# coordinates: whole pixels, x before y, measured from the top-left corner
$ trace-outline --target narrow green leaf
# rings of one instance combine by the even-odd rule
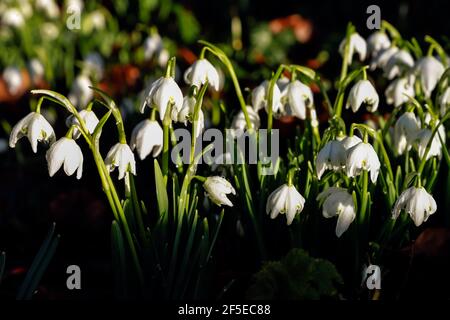
[[[168,197],[166,188],[161,170],[158,162],[155,158],[154,163],[155,179],[156,191],[158,206],[160,216],[167,214],[169,205],[168,204]]]

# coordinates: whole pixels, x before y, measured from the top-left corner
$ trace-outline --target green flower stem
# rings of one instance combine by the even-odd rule
[[[359,218],[359,225],[363,225],[365,224],[365,220],[367,208],[368,196],[368,172],[367,170],[363,170],[362,175],[362,183],[361,198],[361,202]]]
[[[36,113],[40,113],[41,111],[41,106],[45,98],[45,96],[41,96],[43,97],[40,97],[36,106],[36,110],[35,111]]]
[[[163,122],[163,143],[162,164],[162,171],[165,183],[167,183],[168,170],[169,166],[169,142],[170,134],[169,130],[171,123],[172,101],[169,101],[168,104],[164,117]]]
[[[171,77],[174,78],[175,76],[175,69],[176,59],[177,58],[173,57],[171,58],[170,58],[167,64],[165,76],[167,78]]]
[[[275,74],[272,77],[269,84],[267,95],[268,120],[267,127],[268,133],[270,134],[272,129],[273,115],[273,92],[277,81],[286,67],[285,65],[280,65],[277,70]]]
[[[196,98],[196,102],[194,108],[194,112],[192,122],[192,131],[191,142],[190,159],[190,163],[193,163],[195,155],[195,148],[197,139],[196,134],[196,133],[198,129],[198,124],[199,116],[201,108],[203,102],[203,98],[206,92],[208,86],[208,82],[206,82],[202,87],[198,93]]]
[[[157,109],[156,108],[152,108],[150,116],[150,120],[153,121],[157,120],[156,119],[156,113]]]
[[[353,32],[353,27],[351,23],[349,23],[346,30],[346,37],[344,49],[344,53],[340,76],[339,81],[339,86],[341,86],[342,81],[346,78],[348,70],[348,62],[350,47],[350,38]]]
[[[334,115],[333,106],[326,90],[319,76],[316,76],[314,80],[314,81],[319,88],[322,95],[326,104],[327,109],[330,115]]]
[[[383,141],[382,133],[381,132],[377,132],[376,138],[380,146],[381,151],[384,161],[384,165],[387,167],[388,173],[391,179],[391,181],[394,181],[394,176],[391,164],[390,159],[385,148]]]
[[[65,136],[66,138],[71,139],[72,139],[73,135],[73,132],[76,127],[75,125],[72,125],[67,132]]]

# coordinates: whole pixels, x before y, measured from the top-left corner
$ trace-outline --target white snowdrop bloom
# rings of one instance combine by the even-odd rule
[[[260,85],[253,89],[252,94],[252,105],[256,112],[264,108],[268,112],[267,102],[268,104],[267,98],[270,81],[264,80]],[[276,84],[274,84],[273,91],[272,105],[272,109],[273,113],[277,113],[282,106],[281,101],[281,94],[280,90]]]
[[[435,58],[431,56],[427,56],[422,58],[418,60],[414,68],[415,71],[420,81],[422,89],[426,97],[429,98],[432,92],[443,74],[445,69],[443,65],[440,61]]]
[[[341,144],[345,150],[346,154],[347,154],[349,149],[350,149],[354,146],[362,141],[358,136],[354,135],[350,136],[342,136],[337,138],[341,143]]]
[[[438,134],[445,143],[445,130],[443,126],[440,126],[431,143],[429,151],[426,157],[426,161],[436,156],[440,159],[442,155],[442,146]],[[420,129],[417,133],[414,140],[416,144],[419,157],[424,158],[427,145],[432,135],[432,131],[429,129]]]
[[[175,115],[174,113],[172,119],[176,122],[183,122],[186,126],[188,121],[192,123],[194,120],[193,118],[194,116],[196,100],[194,96],[185,96],[183,100],[183,104],[181,110]],[[203,131],[205,126],[204,119],[204,114],[200,107],[198,116],[197,125],[195,135],[196,139]]]
[[[360,142],[348,150],[348,154],[346,164],[347,177],[354,177],[360,175],[363,170],[370,172],[370,176],[371,180],[374,184],[376,183],[380,168],[380,162],[377,154],[372,146],[368,143]]]
[[[42,11],[50,18],[55,18],[59,17],[60,13],[58,5],[56,4],[54,0],[36,0],[35,5],[37,9]]]
[[[105,162],[107,170],[111,172],[117,167],[119,171],[119,180],[122,179],[127,171],[131,172],[134,175],[136,175],[136,168],[134,155],[130,147],[126,144],[120,143],[116,143],[110,150],[105,158]]]
[[[247,124],[244,113],[241,109],[236,116],[234,116],[231,126],[231,128],[235,130],[237,136],[240,136],[244,131],[248,129]],[[259,129],[260,125],[260,118],[257,112],[250,106],[246,106],[246,108],[250,121],[252,125],[252,129],[255,130]]]
[[[331,218],[337,215],[338,219],[335,231],[337,237],[341,237],[342,234],[348,229],[350,225],[356,217],[356,211],[352,195],[345,189],[336,187],[328,188],[317,196],[317,201],[323,201],[323,208],[322,213],[325,218]]]
[[[347,110],[350,106],[352,108],[353,112],[357,112],[363,103],[365,104],[369,112],[374,112],[377,110],[379,102],[379,97],[375,89],[370,81],[366,80],[360,80],[351,88],[346,104]]]
[[[388,49],[391,45],[391,42],[389,38],[386,34],[386,33],[380,31],[376,31],[369,36],[367,40],[367,46],[368,54],[373,57],[374,57],[382,50]]]
[[[203,185],[204,188],[209,198],[218,206],[225,205],[232,207],[233,203],[227,198],[227,194],[231,194],[235,195],[236,194],[235,190],[231,184],[225,179],[221,177],[217,176],[212,176],[207,178]]]
[[[410,69],[414,66],[414,60],[411,54],[407,51],[403,50],[399,50],[390,57],[387,62],[383,68],[385,76],[390,80],[400,75]]]
[[[282,76],[277,80],[277,82],[276,83],[281,93],[285,92],[285,91],[287,87],[291,82],[289,78]]]
[[[99,120],[95,113],[91,110],[88,110],[84,109],[79,112],[79,116],[84,122],[88,131],[92,134],[94,131],[99,122]],[[66,126],[79,125],[79,121],[78,120],[75,116],[72,115],[67,118],[66,122]],[[77,129],[79,128],[75,128],[73,132],[73,137],[75,140],[79,138],[81,134],[81,132]]]
[[[52,144],[46,154],[46,158],[48,165],[49,176],[52,177],[64,164],[64,172],[70,177],[76,170],[77,172],[76,179],[80,179],[82,175],[83,159],[83,155],[81,149],[73,139],[65,137],[63,137]]]
[[[102,30],[105,28],[106,24],[106,20],[105,16],[101,10],[95,10],[88,15],[87,19],[90,24],[92,31],[97,30]]]
[[[164,68],[166,67],[168,62],[170,58],[170,54],[168,50],[164,48],[158,52],[157,61],[158,65],[162,68]]]
[[[72,13],[74,12],[72,11],[80,12],[80,14],[84,7],[84,1],[82,0],[67,0],[65,3],[66,11],[68,10]]]
[[[406,151],[411,149],[412,145],[417,134],[420,128],[420,124],[413,112],[406,112],[401,116],[400,116],[395,124],[394,129],[394,149],[398,155],[402,155]]]
[[[440,110],[441,116],[444,116],[450,106],[450,87],[447,87],[443,93],[439,96],[438,101],[439,107],[440,105]]]
[[[141,122],[133,129],[130,144],[132,150],[138,149],[137,150],[140,160],[144,160],[151,152],[153,157],[157,157],[162,150],[163,144],[163,130],[157,121],[153,121],[148,119]]]
[[[23,79],[22,74],[19,68],[11,66],[10,66],[4,69],[2,76],[4,80],[6,83],[8,90],[11,95],[16,95],[19,91],[22,86],[23,82]]]
[[[184,75],[184,79],[186,83],[190,85],[194,85],[199,88],[207,82],[215,91],[219,90],[220,81],[218,72],[214,66],[206,59],[198,59],[185,71]]]
[[[405,77],[396,79],[389,84],[385,91],[386,101],[389,105],[394,105],[394,107],[398,107],[405,103],[409,101],[409,97],[415,97],[415,92],[413,84],[413,81]]]
[[[31,80],[35,83],[39,80],[43,78],[45,74],[45,69],[43,65],[37,58],[32,58],[28,63],[28,68],[30,75]]]
[[[319,181],[326,170],[330,169],[334,171],[338,171],[343,169],[346,163],[346,151],[341,142],[337,140],[333,140],[326,143],[324,147],[320,150],[317,156],[316,163],[316,170]]]
[[[102,79],[104,74],[104,61],[101,55],[97,52],[90,52],[86,57],[83,62],[84,66],[83,67],[98,80]]]
[[[404,210],[408,213],[411,218],[416,226],[420,226],[422,223],[427,221],[428,217],[434,213],[437,209],[436,203],[432,195],[427,192],[423,187],[411,187],[402,192],[394,205],[392,213],[393,220],[399,216],[401,211]]]
[[[94,95],[93,90],[89,87],[93,86],[92,82],[86,75],[80,74],[75,79],[72,85],[68,98],[73,105],[79,109],[83,108],[93,99]]]
[[[352,64],[353,56],[356,52],[357,53],[360,61],[364,61],[366,57],[367,51],[367,45],[365,40],[359,34],[355,32],[350,36],[349,45],[348,57],[344,57],[345,51],[346,38],[344,38],[341,42],[339,46],[339,53],[340,53],[342,57],[347,59],[348,64]]]
[[[396,46],[392,46],[386,49],[381,49],[372,59],[370,64],[370,68],[371,70],[375,70],[377,68],[383,69],[391,57],[393,55],[400,50]]]
[[[289,83],[286,87],[281,93],[281,100],[285,105],[284,107],[288,115],[292,115],[300,119],[306,119],[306,108],[313,106],[313,95],[310,87],[304,84],[297,80]]]
[[[173,117],[174,111],[176,115],[181,110],[183,103],[183,95],[181,90],[177,84],[172,77],[162,77],[157,80],[151,84],[143,104],[141,107],[141,112],[143,113],[147,105],[150,107],[156,106],[159,112],[161,122],[163,120],[168,106],[169,102],[171,103],[173,108],[171,116]]]
[[[147,37],[144,43],[144,56],[146,60],[150,60],[157,53],[162,49],[163,45],[162,40],[159,34],[158,33],[154,33]]]
[[[10,27],[19,28],[24,25],[25,21],[23,14],[17,9],[15,8],[9,8],[3,13],[1,21],[3,25],[10,26]]]
[[[21,138],[25,136],[27,137],[31,145],[33,152],[36,153],[37,149],[38,142],[46,142],[52,144],[55,140],[55,134],[53,129],[49,122],[39,113],[35,112],[32,112],[22,119],[13,127],[10,135],[9,144],[10,148],[15,148],[17,141]]]
[[[275,219],[279,214],[286,214],[287,225],[290,225],[293,221],[296,215],[300,213],[304,209],[305,200],[303,196],[299,193],[293,185],[284,184],[279,187],[270,194],[267,200],[266,207],[266,213],[269,214],[271,219]]]

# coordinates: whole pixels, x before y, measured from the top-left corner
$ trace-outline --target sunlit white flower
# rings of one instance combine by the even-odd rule
[[[214,90],[219,91],[219,75],[216,69],[208,60],[204,59],[199,59],[193,63],[186,71],[184,75],[185,82],[188,84],[197,86],[199,88],[207,82]]]
[[[13,127],[10,135],[9,144],[10,148],[15,148],[17,141],[21,138],[25,136],[27,137],[31,145],[33,152],[36,153],[37,151],[37,146],[38,142],[44,142],[53,143],[55,140],[55,135],[54,131],[52,127],[44,117],[40,113],[32,112],[22,119]]]
[[[371,172],[370,173],[371,182],[376,183],[380,168],[380,162],[377,154],[372,146],[368,143],[360,142],[348,150],[348,154],[347,158],[346,165],[347,176],[352,177],[360,175],[363,170]]]
[[[238,113],[238,114],[234,116],[231,126],[231,128],[237,131],[237,136],[238,136],[248,129],[247,124],[244,113],[241,109]],[[260,118],[257,112],[250,106],[246,106],[246,108],[249,118],[250,122],[252,125],[252,129],[257,130],[260,126]]]
[[[355,135],[351,135],[353,136],[348,136],[338,137],[338,140],[342,142],[341,143],[346,153],[347,154],[350,149],[354,146],[363,141],[357,136]]]
[[[8,90],[11,95],[13,95],[17,94],[22,86],[23,82],[23,80],[21,72],[19,68],[11,66],[4,68],[4,70],[2,76],[4,80],[6,83]]]
[[[98,80],[99,80],[103,77],[104,71],[104,61],[102,57],[99,53],[95,52],[90,52],[86,57],[83,62],[83,67]]]
[[[235,190],[231,184],[225,179],[221,177],[217,176],[212,176],[207,178],[203,185],[204,188],[209,198],[218,206],[225,205],[232,207],[233,205],[231,201],[227,198],[227,194],[231,194],[235,195],[236,194]]]
[[[46,15],[50,18],[56,18],[58,17],[60,13],[58,5],[56,4],[54,0],[36,0],[35,5],[37,9],[44,11]]]
[[[271,219],[275,219],[279,214],[286,214],[287,225],[290,225],[293,221],[296,215],[300,213],[304,209],[305,200],[303,196],[299,193],[293,185],[284,184],[279,187],[270,194],[267,200],[266,207],[266,213],[269,214]]]
[[[49,176],[52,177],[64,164],[64,170],[67,175],[70,176],[76,171],[77,171],[76,179],[80,179],[82,175],[83,165],[83,156],[82,152],[80,148],[74,140],[66,137],[62,137],[61,139],[52,144],[46,154],[46,158],[48,165]]]
[[[415,92],[413,84],[414,81],[412,81],[404,76],[403,78],[399,78],[390,83],[390,85],[386,88],[385,92],[386,98],[387,103],[396,107],[398,107],[403,104],[409,101],[409,97],[415,97]]]
[[[183,95],[179,87],[172,77],[162,77],[157,80],[150,85],[147,95],[141,108],[141,112],[143,113],[147,105],[150,107],[156,106],[157,110],[158,109],[161,121],[163,120],[169,103],[170,102],[175,110],[172,110],[172,116],[175,111],[176,115],[181,109],[183,104]]]
[[[393,54],[394,55],[400,49],[396,48],[398,47],[392,46],[386,49],[382,49],[374,56],[373,57],[370,64],[370,68],[371,70],[375,70],[377,68],[383,69]]]
[[[131,172],[134,175],[136,175],[136,168],[134,155],[130,148],[127,144],[117,143],[110,150],[105,158],[105,162],[107,170],[111,172],[117,167],[119,171],[119,180],[122,179],[127,171]]]
[[[426,222],[429,216],[433,214],[437,210],[437,206],[435,201],[431,194],[430,194],[422,187],[411,187],[402,192],[395,204],[392,213],[393,220],[397,218],[402,210],[408,213],[414,222],[416,226],[420,226],[424,222]]]
[[[131,149],[133,150],[137,149],[138,154],[140,159],[144,160],[151,152],[153,157],[157,157],[160,153],[162,149],[163,143],[163,131],[161,127],[157,121],[154,121],[146,119],[148,120],[141,121],[134,129],[132,133],[130,144]]]
[[[386,34],[386,33],[380,31],[376,31],[369,36],[367,40],[367,47],[369,55],[373,57],[375,57],[380,51],[384,49],[388,49],[391,45],[391,42],[389,38]]]
[[[93,99],[94,95],[93,91],[90,87],[92,86],[92,82],[86,75],[80,74],[75,79],[72,85],[71,90],[68,97],[72,104],[78,108],[83,108]]]
[[[287,87],[291,82],[289,78],[282,76],[277,80],[277,82],[276,83],[281,93],[285,92],[285,91]]]
[[[170,54],[168,50],[164,48],[163,48],[158,52],[157,61],[158,65],[162,68],[166,67],[167,64],[170,58]]]
[[[96,115],[92,110],[88,110],[84,109],[79,112],[79,117],[83,120],[88,131],[92,134],[94,131],[99,122],[99,120]],[[75,116],[72,115],[68,117],[66,122],[67,126],[75,125],[79,125],[79,121],[78,120]],[[79,138],[81,134],[81,133],[76,127],[73,132],[73,137],[75,140]]]
[[[442,153],[442,145],[439,136],[445,143],[445,130],[443,126],[440,126],[431,143],[431,145],[426,157],[426,161],[435,156],[441,159]],[[414,139],[415,143],[416,142],[418,154],[420,158],[424,157],[428,142],[429,142],[433,132],[429,129],[420,129],[417,133]]]
[[[285,105],[284,107],[287,114],[292,115],[300,119],[306,119],[306,107],[311,107],[313,104],[313,95],[310,87],[304,84],[297,80],[294,81],[289,83],[286,87],[281,93],[281,98]]]
[[[84,1],[82,0],[66,0],[65,2],[65,6],[68,11],[71,11],[68,13],[73,13],[73,11],[80,12],[83,10],[84,6]]]
[[[336,187],[328,188],[317,196],[317,201],[323,201],[323,208],[322,213],[325,218],[329,218],[333,217],[337,215],[338,219],[335,231],[337,237],[339,237],[345,232],[356,217],[356,211],[352,195],[348,193],[346,189]]]
[[[158,52],[162,49],[162,40],[159,34],[158,33],[154,33],[147,37],[144,43],[144,55],[145,59],[149,60]]]
[[[317,156],[316,165],[316,170],[319,181],[325,170],[330,169],[336,171],[343,169],[346,163],[346,151],[342,145],[341,141],[333,140],[326,143],[324,147],[320,150]]]
[[[270,81],[264,80],[260,85],[253,89],[252,94],[252,105],[256,112],[263,108],[268,110],[267,103],[268,103],[267,98]],[[273,89],[272,106],[272,110],[275,114],[282,107],[281,100],[281,94],[280,90],[275,83]]]
[[[401,116],[399,117],[394,127],[394,148],[398,155],[403,154],[406,150],[410,150],[414,140],[420,128],[419,122],[415,117],[414,113],[410,112],[406,112]]]
[[[4,25],[17,28],[23,26],[25,21],[23,15],[18,9],[14,8],[9,8],[3,13],[1,21],[3,25]]]
[[[444,66],[440,61],[435,58],[431,56],[427,56],[422,58],[418,60],[414,68],[419,78],[423,92],[428,99],[431,95],[432,90],[433,91],[445,70]]]
[[[339,46],[339,52],[343,58],[347,59],[348,64],[351,64],[352,62],[353,57],[354,53],[357,53],[360,61],[364,61],[366,57],[367,49],[367,45],[365,40],[357,33],[353,33],[350,37],[349,41],[349,45],[348,56],[344,57],[345,51],[346,38],[342,40]]]
[[[447,87],[443,93],[439,96],[438,103],[440,107],[440,110],[441,116],[444,116],[450,106],[450,87]]]
[[[30,75],[31,80],[35,83],[44,77],[45,71],[45,69],[43,65],[37,58],[34,58],[30,60],[28,64],[28,68]]]
[[[373,112],[377,110],[379,102],[379,97],[375,89],[369,80],[359,80],[351,89],[346,104],[346,108],[352,107],[353,112],[357,112],[363,103],[366,105],[368,111]]]
[[[414,66],[414,60],[411,54],[407,51],[403,50],[399,50],[392,55],[384,66],[383,68],[385,76],[390,80],[400,75]]]
[[[97,30],[102,30],[105,28],[106,22],[105,16],[101,10],[96,10],[94,11],[93,11],[89,14],[88,15],[86,19],[87,23],[84,25],[88,27],[87,29],[89,29],[87,31],[91,32]]]

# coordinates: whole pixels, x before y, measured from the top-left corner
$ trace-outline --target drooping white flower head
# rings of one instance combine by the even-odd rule
[[[21,72],[19,68],[13,66],[9,66],[4,69],[2,76],[4,80],[6,83],[8,90],[11,95],[16,95],[19,91],[22,86],[23,82],[23,78]]]
[[[394,149],[398,155],[402,155],[405,151],[410,150],[413,144],[415,138],[420,128],[420,124],[413,112],[406,112],[401,116],[399,117],[394,127]]]
[[[305,200],[303,197],[296,189],[293,185],[284,184],[279,187],[270,194],[267,200],[266,207],[266,213],[269,214],[271,219],[275,219],[279,214],[286,214],[287,225],[290,225],[293,221],[296,215],[300,213],[304,209]]]
[[[405,77],[396,79],[392,82],[388,86],[385,91],[386,98],[386,102],[391,105],[394,105],[394,107],[398,107],[410,100],[408,97],[415,97],[415,91],[413,85],[414,81]]]
[[[341,235],[345,232],[356,217],[356,211],[352,195],[348,193],[346,189],[336,187],[332,187],[325,190],[317,196],[317,201],[323,201],[323,208],[322,213],[325,218],[329,218],[333,217],[337,215],[338,219],[335,231],[337,237],[341,237]]]
[[[231,126],[232,129],[236,130],[236,136],[240,136],[244,131],[248,129],[247,126],[247,122],[246,122],[244,113],[241,109],[236,116],[234,116]],[[252,125],[252,129],[257,130],[260,126],[260,118],[257,112],[250,106],[246,106],[246,108],[249,118],[250,122]]]
[[[140,159],[144,160],[151,152],[153,157],[157,157],[160,153],[162,149],[163,143],[163,131],[161,127],[158,122],[146,119],[147,120],[142,121],[133,129],[130,144],[131,150],[137,149],[138,154]]]
[[[79,74],[75,79],[72,85],[71,90],[68,96],[68,98],[73,105],[80,109],[83,108],[93,99],[94,95],[92,88],[91,90],[92,83],[90,78],[83,74]]]
[[[219,91],[220,81],[218,72],[214,66],[206,59],[199,59],[193,63],[186,71],[184,75],[185,82],[188,84],[197,86],[199,89],[204,83],[208,82],[211,87],[216,91]]]
[[[354,146],[363,141],[358,137],[359,136],[353,135],[351,136],[344,136],[338,137],[338,140],[341,141],[341,144],[345,150],[347,156],[348,151]]]
[[[350,36],[349,43],[349,47],[348,56],[344,57],[345,51],[346,38],[344,38],[341,42],[339,46],[339,52],[343,58],[347,59],[348,64],[352,64],[353,56],[356,52],[357,53],[360,61],[364,61],[366,57],[367,51],[367,45],[365,40],[359,34],[355,32]]]
[[[316,165],[316,170],[319,181],[324,172],[329,169],[336,171],[342,170],[346,163],[346,151],[341,142],[337,140],[333,140],[326,143],[324,147],[320,150],[317,156]]]
[[[393,55],[400,50],[396,46],[392,46],[386,49],[382,49],[374,56],[373,57],[370,64],[370,68],[371,70],[375,70],[377,68],[383,69],[384,68],[391,57]]]
[[[346,108],[352,107],[353,112],[357,112],[363,103],[365,104],[369,112],[374,112],[377,110],[379,102],[379,97],[374,87],[370,81],[366,80],[359,80],[351,89],[347,101]]]
[[[232,207],[233,203],[227,198],[227,194],[231,194],[235,195],[236,194],[235,190],[231,184],[225,179],[221,177],[217,176],[212,176],[207,178],[203,185],[204,188],[209,198],[218,206],[225,205]]]
[[[395,204],[392,213],[393,220],[397,218],[402,210],[408,213],[416,226],[420,226],[423,222],[427,221],[428,217],[434,213],[438,209],[435,201],[431,194],[430,194],[422,187],[411,187],[402,192]]]
[[[407,51],[403,50],[399,50],[392,55],[384,66],[383,68],[385,76],[390,80],[400,75],[410,69],[414,66],[414,60],[411,54]]]
[[[37,82],[44,77],[45,73],[45,69],[39,59],[35,58],[32,58],[27,65],[28,66],[28,70],[30,74],[30,77],[33,83]]]
[[[290,79],[282,75],[277,81],[276,83],[281,93],[282,93],[286,90],[287,86],[291,83]]]
[[[284,104],[285,112],[290,115],[292,115],[300,119],[306,119],[306,108],[313,106],[313,95],[310,87],[304,84],[297,80],[289,83],[286,87],[281,93],[281,100]]]
[[[136,168],[134,155],[128,144],[118,143],[111,148],[106,157],[105,162],[107,170],[111,172],[117,167],[119,171],[119,180],[125,176],[126,171],[130,171],[134,175],[136,175]]]
[[[443,126],[440,126],[431,143],[431,145],[426,157],[426,161],[436,156],[440,159],[442,155],[442,145],[439,136],[445,143],[445,130]],[[422,158],[424,157],[428,142],[429,142],[433,132],[429,129],[420,129],[417,133],[414,139],[416,144],[419,157]]]
[[[38,10],[42,10],[49,18],[55,18],[59,17],[60,13],[59,8],[57,4],[54,0],[36,0],[35,5]]]
[[[17,9],[15,8],[9,8],[4,12],[2,16],[1,23],[6,26],[14,27],[15,28],[19,28],[24,25],[25,21],[23,14]]]
[[[391,46],[391,42],[389,38],[386,34],[386,33],[380,31],[376,31],[369,36],[367,40],[367,44],[368,54],[373,57],[374,57],[382,50],[387,49]]]
[[[32,112],[22,119],[13,127],[10,135],[9,144],[10,148],[14,148],[16,144],[19,139],[25,136],[27,137],[31,145],[33,152],[36,153],[37,151],[37,146],[38,142],[47,142],[51,144],[55,141],[55,134],[53,129],[49,122],[39,113],[35,112]]]
[[[99,80],[103,78],[104,70],[104,61],[101,55],[97,52],[90,52],[86,57],[83,62],[83,67],[87,72],[95,77],[95,79]]]
[[[417,75],[418,75],[421,85],[423,91],[426,97],[429,98],[445,70],[444,66],[440,61],[435,58],[431,56],[427,56],[422,58],[418,60],[414,68]]]
[[[179,87],[172,77],[162,77],[152,83],[148,90],[148,92],[141,107],[141,112],[143,113],[146,106],[152,107],[154,106],[158,109],[161,121],[163,120],[168,106],[169,102],[172,103],[173,107],[171,116],[174,117],[174,113],[177,114],[181,110],[183,103],[183,95]]]
[[[252,105],[256,112],[263,108],[268,112],[268,103],[267,98],[270,81],[264,80],[260,85],[253,89],[252,94]],[[282,106],[281,101],[281,93],[276,83],[273,88],[272,109],[273,113],[277,113]]]
[[[159,52],[162,48],[163,47],[162,40],[159,34],[158,33],[154,33],[147,37],[144,43],[144,56],[146,60],[151,60],[154,55],[154,54]]]
[[[438,103],[440,107],[440,110],[441,116],[444,116],[450,106],[450,86],[445,89],[445,91],[439,96],[438,101]]]
[[[377,154],[372,146],[369,143],[361,142],[354,146],[350,149],[349,149],[347,158],[346,165],[347,176],[354,177],[360,175],[363,170],[369,171],[371,180],[374,184],[376,183],[380,168],[380,162]]]
[[[65,137],[62,138],[52,144],[46,154],[46,158],[48,165],[49,176],[52,177],[64,164],[64,170],[67,175],[70,176],[76,171],[77,171],[76,179],[80,179],[82,175],[83,159],[83,155],[81,149],[73,139]]]
[[[91,135],[94,131],[99,122],[99,120],[96,115],[92,110],[88,110],[84,109],[79,112],[79,116],[84,122],[88,130]],[[66,123],[67,126],[75,125],[79,125],[79,121],[78,120],[75,116],[72,115],[67,118]],[[79,138],[81,134],[81,133],[76,127],[73,132],[73,137],[75,140]]]
[[[184,98],[182,107],[180,111],[176,116],[172,119],[177,122],[183,122],[186,126],[188,121],[192,123],[192,122],[196,120],[193,119],[194,116],[196,100],[194,96],[185,96]],[[204,119],[204,113],[200,107],[199,111],[196,130],[195,135],[196,139],[203,131],[205,126]]]

